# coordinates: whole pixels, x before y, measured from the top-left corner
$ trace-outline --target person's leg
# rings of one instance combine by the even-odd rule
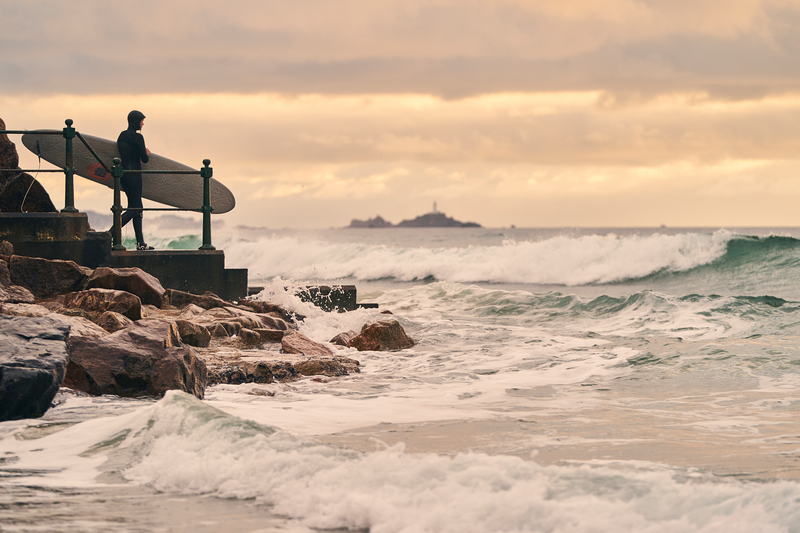
[[[143,208],[142,195],[142,184],[141,175],[137,174],[124,175],[122,184],[128,200],[127,208]],[[132,219],[137,243],[137,247],[143,246],[144,242],[142,224],[142,211],[134,211],[126,210],[122,216],[122,226]]]

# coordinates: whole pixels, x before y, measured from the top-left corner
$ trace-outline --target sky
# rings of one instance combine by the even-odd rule
[[[151,151],[199,168],[203,159],[211,159],[215,177],[233,190],[238,207],[221,217],[229,224],[281,228],[328,228],[379,215],[394,223],[431,211],[434,201],[446,215],[492,227],[800,226],[800,0],[545,0],[327,0],[142,0],[122,3],[105,0],[0,0],[0,116],[10,129],[61,128],[68,117],[82,133],[113,139],[126,127],[126,113],[135,108],[147,115],[142,132]],[[106,188],[78,178],[75,204],[82,211],[108,212],[112,196]],[[58,207],[63,205],[63,177],[38,175]],[[23,169],[39,166],[16,138]]]

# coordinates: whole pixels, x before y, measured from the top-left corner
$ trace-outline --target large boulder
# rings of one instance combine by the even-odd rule
[[[188,320],[178,318],[175,322],[183,343],[193,346],[205,348],[209,346],[211,335],[207,328]]]
[[[310,339],[301,333],[297,332],[282,336],[281,346],[284,353],[293,354],[301,354],[309,356],[332,356],[333,352],[326,346],[316,342]]]
[[[118,268],[100,267],[95,269],[86,282],[86,289],[98,288],[124,291],[138,296],[143,304],[153,305],[160,308],[162,304],[162,299],[166,291],[161,284],[158,279],[137,267],[127,268]]]
[[[70,327],[48,318],[36,318],[0,316],[0,421],[39,417],[47,411],[63,379],[68,361],[66,342]]]
[[[57,212],[48,194],[41,184],[28,174],[20,172],[0,172],[0,212]],[[15,145],[6,134],[0,134],[0,169],[20,170],[18,153]],[[6,129],[4,121],[0,118],[0,130]]]
[[[11,257],[9,267],[11,283],[27,288],[36,298],[46,298],[75,291],[87,278],[87,269],[71,261],[53,260],[15,255]]]
[[[415,344],[414,340],[407,336],[401,325],[395,320],[386,320],[371,324],[365,324],[359,334],[350,341],[349,346],[355,348],[359,351],[391,351],[400,350],[411,347]]]
[[[49,195],[40,182],[34,179],[30,174],[22,172],[14,174],[5,174],[9,176],[8,181],[0,184],[0,212],[28,212],[45,213],[58,211],[54,205]]]
[[[160,397],[168,390],[182,390],[203,399],[207,378],[206,365],[193,349],[181,343],[175,323],[161,320],[147,320],[102,338],[79,337],[73,336],[69,338],[70,362],[67,369],[64,386],[95,395],[111,394],[120,396],[133,397],[146,395]]]
[[[108,289],[96,288],[67,294],[64,299],[64,308],[69,309],[82,309],[90,313],[90,315],[98,316],[107,311],[114,311],[134,321],[142,319],[142,303],[138,296],[125,291]]]

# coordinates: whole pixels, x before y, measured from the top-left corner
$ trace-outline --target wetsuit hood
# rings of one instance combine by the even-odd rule
[[[145,117],[146,118],[144,114],[138,110],[134,110],[129,113],[127,117],[128,125],[128,130],[139,131],[141,122]]]

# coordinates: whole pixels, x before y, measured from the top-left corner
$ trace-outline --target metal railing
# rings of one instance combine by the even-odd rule
[[[112,241],[112,251],[122,251],[127,250],[121,243],[121,215],[123,211],[182,211],[203,212],[202,245],[197,249],[204,250],[216,250],[211,241],[211,224],[210,217],[213,210],[210,200],[210,180],[213,174],[209,159],[203,160],[203,167],[199,170],[124,170],[120,158],[114,158],[112,168],[108,167],[78,131],[72,127],[73,119],[65,119],[66,126],[62,131],[34,130],[0,130],[0,134],[19,134],[62,135],[65,139],[65,165],[63,169],[0,169],[0,173],[44,173],[65,172],[65,206],[61,213],[77,213],[78,209],[74,208],[74,175],[76,171],[74,164],[73,139],[77,137],[106,171],[114,177],[114,189],[112,210],[113,218]],[[126,174],[195,174],[204,179],[203,192],[203,205],[197,209],[185,208],[121,208],[121,177]]]

